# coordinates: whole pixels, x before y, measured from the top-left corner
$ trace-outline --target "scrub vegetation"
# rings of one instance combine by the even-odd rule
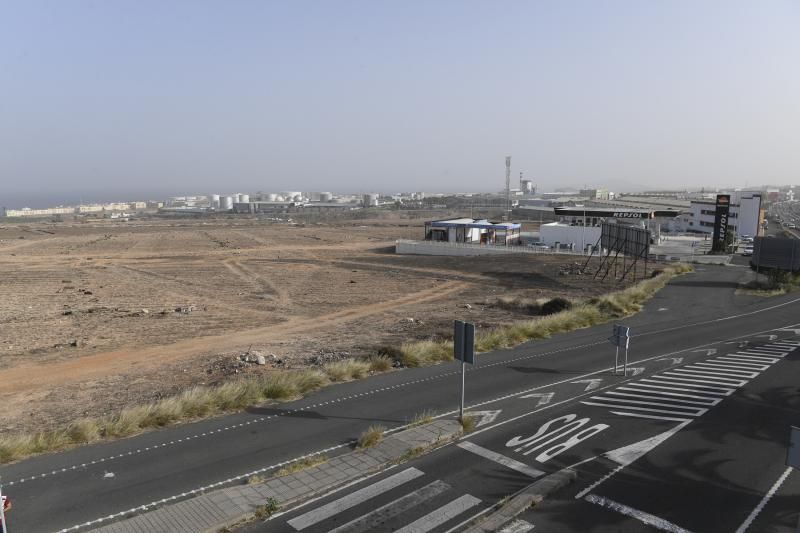
[[[391,370],[393,358],[406,367],[418,367],[452,360],[453,341],[427,341],[404,343],[399,349],[386,350],[367,360],[346,360],[325,365],[322,369],[282,370],[226,383],[216,387],[196,386],[172,397],[147,404],[127,408],[112,416],[81,419],[63,428],[10,436],[0,436],[0,464],[12,462],[32,455],[56,451],[97,441],[131,436],[155,428],[160,428],[240,410],[266,402],[296,399],[335,382],[362,378],[371,373]],[[628,288],[581,302],[572,302],[569,309],[549,315],[481,332],[475,340],[476,351],[482,352],[511,347],[530,340],[547,338],[556,333],[575,330],[619,319],[638,312],[644,303],[673,277],[692,270],[690,266],[681,264],[667,267],[652,277]],[[374,425],[358,438],[358,448],[373,446],[379,442],[386,428]]]

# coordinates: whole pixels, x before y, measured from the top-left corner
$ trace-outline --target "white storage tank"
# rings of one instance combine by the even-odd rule
[[[210,196],[210,207],[215,208],[213,209],[218,209],[220,204],[220,195],[218,194],[213,194],[211,195]]]
[[[364,207],[368,207],[377,206],[378,204],[378,194],[364,194],[363,197],[363,203]]]
[[[238,194],[238,203],[249,203],[250,201],[250,199],[249,194]]]
[[[224,196],[220,198],[220,205],[219,209],[222,211],[230,211],[233,207],[234,200],[233,196]]]
[[[275,193],[271,193],[267,194],[267,201],[268,201],[272,202],[277,201],[278,195]]]
[[[322,202],[331,202],[333,197],[332,193],[328,192],[321,192],[319,195],[319,201]]]

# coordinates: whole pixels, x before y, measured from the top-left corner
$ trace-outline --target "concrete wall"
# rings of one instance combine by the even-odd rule
[[[574,244],[575,251],[585,250],[587,245],[595,246],[601,234],[601,227],[584,226],[573,226],[556,223],[550,223],[544,224],[540,227],[540,238],[542,242],[548,246],[552,246],[557,242],[561,244]]]
[[[503,254],[516,254],[520,253],[529,254],[553,254],[555,251],[545,250],[522,246],[499,246],[472,244],[426,241],[397,240],[396,245],[396,254],[454,256],[469,256]],[[573,253],[564,251],[559,253],[566,255],[582,255],[577,251]]]

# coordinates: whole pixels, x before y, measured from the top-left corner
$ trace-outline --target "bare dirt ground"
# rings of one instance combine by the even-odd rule
[[[473,321],[483,328],[525,318],[524,312],[503,309],[494,304],[500,296],[581,298],[619,288],[616,282],[597,283],[590,275],[562,274],[565,266],[574,267],[579,258],[524,255],[462,258],[394,255],[392,246],[397,238],[416,238],[422,234],[422,221],[384,219],[293,225],[266,220],[232,218],[213,220],[147,220],[124,222],[0,224],[0,413],[0,431],[20,431],[59,426],[81,416],[113,413],[123,407],[173,394],[191,385],[217,383],[243,374],[306,366],[347,356],[361,357],[377,353],[381,346],[396,346],[407,340],[448,337],[454,317]],[[267,366],[241,363],[238,355],[251,349],[268,355]]]

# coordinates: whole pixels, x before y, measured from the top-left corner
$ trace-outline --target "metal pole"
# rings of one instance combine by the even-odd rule
[[[465,363],[462,359],[461,364],[461,375],[462,379],[461,382],[461,386],[460,413],[459,420],[463,422],[464,418],[465,393]]]
[[[624,365],[624,376],[627,377],[628,359],[628,354],[629,340],[627,337],[626,340],[625,352]]]
[[[617,342],[616,349],[615,362],[614,371],[614,375],[618,374],[619,360],[619,346]]]
[[[2,533],[7,533],[7,529],[5,517],[4,512],[4,505],[2,499],[2,484],[0,481],[0,525],[2,525]]]

